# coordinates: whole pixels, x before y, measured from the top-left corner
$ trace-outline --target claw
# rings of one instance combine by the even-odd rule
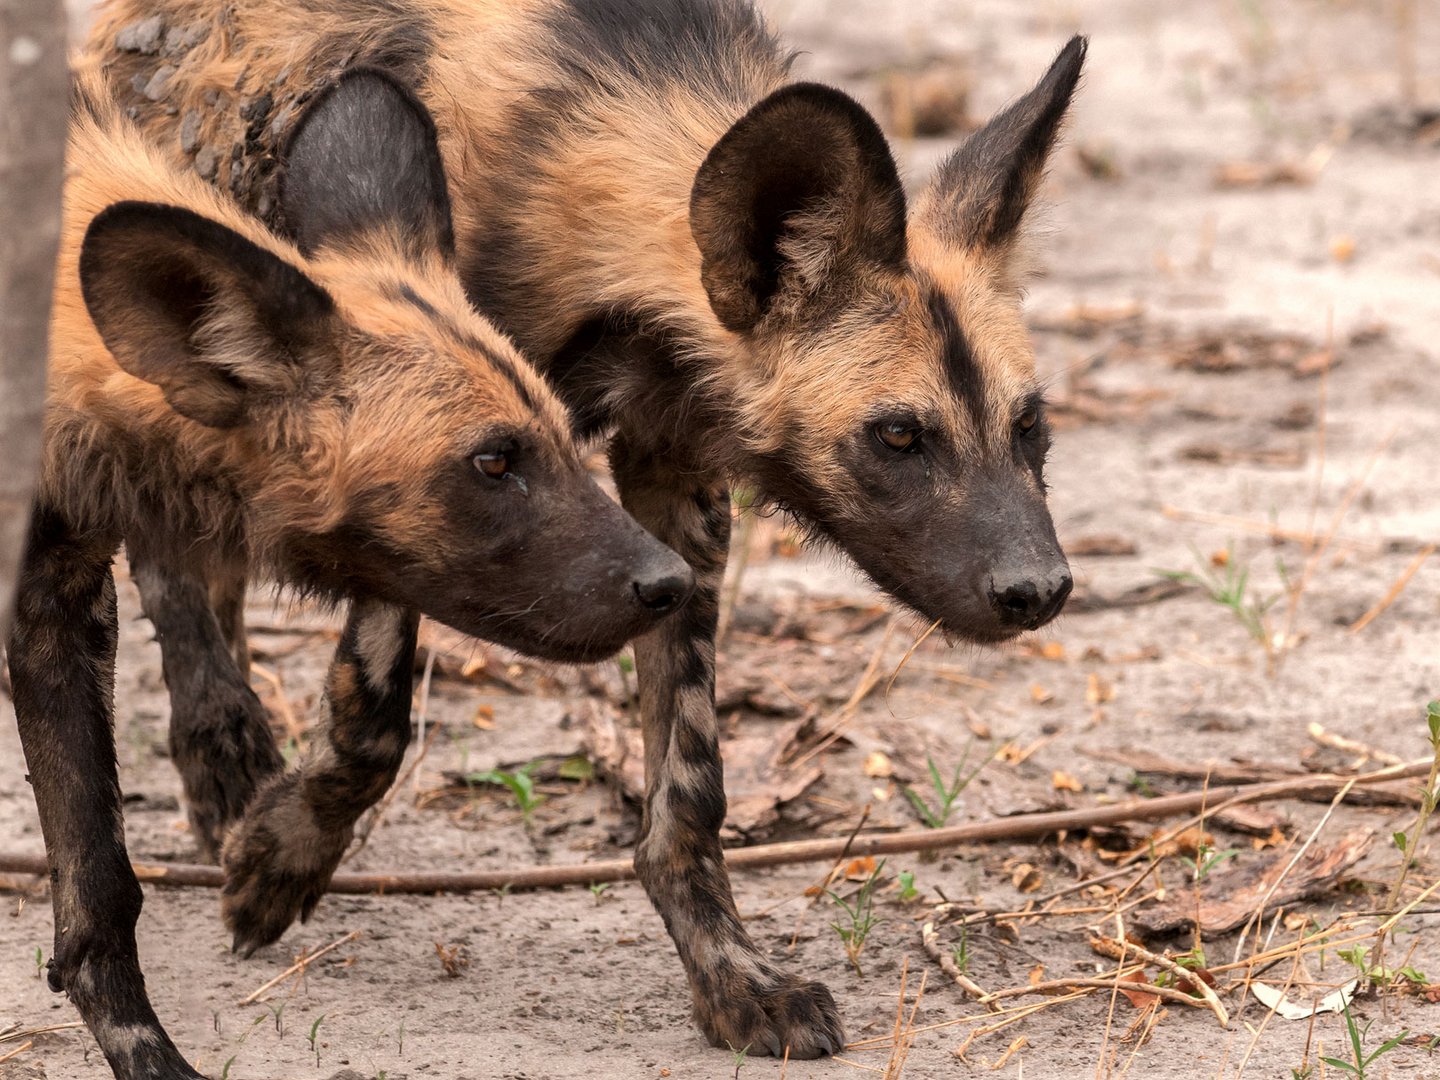
[[[782,1057],[782,1047],[779,1038],[772,1032],[767,1032],[764,1037],[763,1041],[768,1050],[769,1054],[773,1057],[778,1058]]]

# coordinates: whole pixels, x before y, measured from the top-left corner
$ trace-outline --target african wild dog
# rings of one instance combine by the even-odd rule
[[[691,571],[601,492],[579,461],[565,408],[509,343],[468,306],[445,245],[452,228],[433,130],[421,106],[385,74],[354,71],[319,98],[295,136],[284,205],[306,207],[303,254],[194,178],[177,175],[82,90],[72,127],[63,242],[57,272],[43,466],[8,653],[16,713],[51,868],[56,936],[48,980],[69,993],[119,1078],[195,1077],[158,1022],[146,998],[133,935],[142,897],[126,856],[112,729],[116,615],[111,559],[122,540],[144,547],[152,567],[179,567],[181,582],[240,561],[302,591],[352,604],[326,688],[326,721],[299,769],[274,780],[258,794],[270,831],[251,830],[235,857],[257,861],[247,886],[276,894],[311,881],[347,847],[355,817],[391,783],[408,741],[414,631],[420,610],[465,631],[556,659],[596,660],[683,603]],[[213,617],[188,628],[202,639],[222,636]]]
[[[717,836],[725,809],[713,700],[714,634],[729,533],[729,483],[738,477],[845,551],[886,591],[954,637],[992,643],[1040,626],[1060,611],[1072,583],[1045,504],[1043,466],[1051,438],[1019,303],[1021,228],[1082,70],[1086,41],[1072,39],[1035,88],[970,137],[941,167],[910,210],[886,141],[871,116],[842,92],[789,78],[790,57],[746,0],[232,0],[111,0],[89,43],[117,98],[161,145],[270,220],[284,216],[273,194],[283,175],[272,150],[310,89],[352,63],[384,65],[414,86],[433,111],[450,166],[461,277],[471,298],[521,343],[572,407],[582,435],[606,434],[623,504],[695,567],[699,588],[684,614],[637,643],[648,791],[636,866],[685,963],[699,1024],[713,1043],[808,1057],[838,1048],[842,1029],[828,990],[780,971],[750,941],[735,910]],[[285,916],[236,906],[229,911],[242,938],[253,943]]]

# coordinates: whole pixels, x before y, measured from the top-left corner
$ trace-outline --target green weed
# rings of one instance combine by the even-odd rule
[[[1199,571],[1156,571],[1169,580],[1200,586],[1207,592],[1211,600],[1230,611],[1249,636],[1263,648],[1268,657],[1273,650],[1274,636],[1269,620],[1269,612],[1283,596],[1283,592],[1256,596],[1250,588],[1250,566],[1235,559],[1233,545],[1227,545],[1223,556],[1211,560],[1192,547]],[[1282,564],[1280,570],[1282,581],[1286,574]]]
[[[313,1022],[310,1028],[307,1036],[310,1048],[315,1057],[316,1067],[318,1070],[320,1066],[320,1059],[319,1046],[317,1042],[318,1029],[325,1018],[325,1014],[320,1014]]]
[[[1210,872],[1230,859],[1235,858],[1239,853],[1238,849],[1228,849],[1222,852],[1216,851],[1207,844],[1203,842],[1198,845],[1195,859],[1182,855],[1179,860],[1191,870],[1193,880],[1198,883],[1207,879]]]
[[[855,894],[852,901],[848,902],[828,888],[825,892],[841,910],[845,918],[844,922],[838,921],[831,924],[841,939],[844,950],[857,975],[863,976],[859,961],[869,935],[879,921],[874,914],[874,892],[886,861],[882,859]]]
[[[546,796],[535,791],[534,782],[530,774],[537,764],[533,762],[512,771],[493,769],[468,773],[463,777],[468,784],[490,784],[504,787],[509,791],[526,825],[530,824],[534,810],[546,800]]]
[[[1423,972],[1410,965],[1400,968],[1389,968],[1371,962],[1371,953],[1363,946],[1357,945],[1351,948],[1337,950],[1337,955],[1344,961],[1354,967],[1360,979],[1374,984],[1379,987],[1386,987],[1404,982],[1408,982],[1420,986],[1428,985],[1429,981]]]
[[[927,753],[927,764],[934,794],[934,806],[908,785],[902,785],[902,789],[923,825],[928,828],[937,829],[945,826],[959,796],[978,774],[998,754],[998,748],[966,775],[964,771],[974,744],[972,740],[966,747],[954,770],[949,785],[945,782],[932,756]]]
[[[960,940],[952,949],[952,957],[960,973],[968,975],[971,958],[970,943],[970,933],[968,924],[960,923]]]
[[[728,1043],[727,1044],[733,1055],[733,1063],[735,1067],[734,1076],[735,1080],[738,1080],[740,1071],[746,1062],[748,1054],[749,1044],[738,1050]]]
[[[1426,725],[1428,741],[1432,750],[1432,761],[1428,778],[1420,791],[1421,807],[1414,827],[1408,832],[1396,832],[1392,837],[1402,856],[1402,864],[1400,872],[1390,894],[1388,906],[1393,909],[1399,904],[1402,889],[1417,855],[1416,849],[1437,803],[1437,781],[1440,777],[1440,699],[1427,703]]]
[[[920,894],[915,885],[915,874],[911,871],[900,871],[897,876],[899,888],[898,893],[898,900],[903,903],[909,903],[918,898]]]
[[[1325,1063],[1350,1075],[1357,1080],[1366,1080],[1368,1067],[1383,1055],[1401,1043],[1410,1034],[1407,1030],[1381,1044],[1377,1049],[1368,1055],[1364,1053],[1364,1040],[1373,1021],[1367,1022],[1362,1029],[1358,1026],[1347,1002],[1344,1008],[1344,1016],[1353,1054],[1353,1062],[1348,1062],[1337,1058],[1327,1057],[1321,1058]]]
[[[1207,965],[1203,947],[1197,945],[1188,952],[1172,957],[1176,964],[1186,970],[1193,971],[1204,969]],[[1163,971],[1156,976],[1155,984],[1159,986],[1174,986],[1180,981],[1173,972]]]

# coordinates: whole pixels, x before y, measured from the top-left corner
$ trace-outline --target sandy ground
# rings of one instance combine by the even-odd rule
[[[1347,628],[1381,598],[1440,527],[1434,464],[1440,227],[1436,140],[1416,139],[1397,109],[1407,48],[1414,51],[1420,101],[1440,104],[1440,11],[1421,3],[1415,31],[1399,33],[1391,5],[1348,0],[945,2],[774,1],[808,75],[840,82],[878,106],[887,77],[937,62],[972,79],[971,112],[981,117],[1029,85],[1070,31],[1092,35],[1091,60],[1068,146],[1057,158],[1030,312],[1063,425],[1049,472],[1061,536],[1078,551],[1119,537],[1133,554],[1074,556],[1081,602],[1037,642],[996,652],[926,641],[892,684],[865,699],[843,742],[819,758],[825,774],[754,838],[844,834],[868,801],[872,828],[916,828],[915,814],[892,781],[864,774],[866,754],[884,753],[898,777],[923,781],[927,752],[947,770],[971,744],[981,760],[1003,741],[1018,749],[990,763],[956,804],[951,823],[1052,807],[1085,807],[1132,794],[1133,768],[1095,755],[1146,751],[1189,762],[1244,760],[1297,768],[1311,722],[1409,760],[1425,755],[1424,701],[1440,695],[1440,557],[1424,565],[1396,601],[1358,634]],[[605,1078],[779,1076],[780,1065],[709,1049],[691,1026],[679,962],[638,885],[436,898],[327,898],[310,923],[247,961],[230,955],[212,893],[148,889],[139,935],[152,998],[180,1047],[210,1075],[251,1078]],[[979,1012],[921,951],[917,919],[941,898],[1006,911],[1111,865],[1073,838],[891,859],[858,976],[832,930],[836,906],[802,899],[823,866],[737,874],[735,892],[757,940],[791,968],[828,981],[856,1041],[891,1032],[902,965],[929,978],[916,1018],[919,1033],[903,1075],[916,1078],[987,1073],[1035,1077],[1176,1077],[1289,1077],[1345,1044],[1341,1017],[1287,1023],[1232,992],[1228,1031],[1207,1012],[1172,1005],[1142,1046],[1122,1039],[1139,1014],[1122,997],[1107,1034],[1108,994],[1057,1004],[956,1054]],[[434,796],[450,772],[581,754],[586,716],[610,715],[623,687],[615,664],[584,673],[518,665],[470,650],[523,693],[439,662],[426,713],[442,734],[350,869],[463,869],[617,857],[633,840],[637,815],[610,783],[551,782],[529,828],[497,790]],[[763,739],[808,710],[827,725],[875,655],[892,672],[918,631],[902,621],[888,638],[876,597],[835,558],[774,553],[783,526],[761,522],[720,665],[727,731]],[[132,853],[149,861],[192,859],[164,737],[167,709],[156,650],[129,583],[123,580],[118,739]],[[1287,645],[1277,672],[1239,619],[1199,590],[1130,608],[1111,601],[1228,549],[1256,604],[1306,573],[1306,548],[1264,536],[1265,525],[1324,533],[1350,495],[1336,538],[1312,566],[1293,620],[1283,600],[1270,610],[1269,639]],[[1088,897],[1096,912],[976,930],[969,941],[972,976],[990,989],[1099,970],[1086,931],[1111,901]],[[0,899],[0,1028],[70,1022],[75,1012],[36,976],[53,936],[48,899],[26,881]],[[328,650],[324,619],[255,601],[256,644],[301,718],[313,704]],[[42,850],[8,702],[0,705],[0,834],[5,850]],[[87,1034],[69,1030],[38,1037],[0,1075],[75,1080],[108,1075]],[[1346,881],[1297,909],[1318,921],[1380,904],[1399,857],[1383,838]],[[1372,1046],[1397,1033],[1440,1031],[1440,1009],[1412,997],[1356,1002]],[[354,930],[362,934],[263,1005],[237,1005],[296,955]],[[1222,166],[1321,162],[1313,181],[1235,189],[1215,185]],[[1365,826],[1384,838],[1414,821],[1411,809],[1341,806],[1316,843]],[[1432,915],[1405,920],[1398,941],[1418,969],[1440,980],[1440,938]],[[1207,879],[1207,890],[1269,857],[1246,836],[1215,825],[1216,850],[1237,850]],[[1429,1051],[1404,1045],[1372,1065],[1370,1076],[1440,1076]],[[1288,839],[1302,841],[1321,820],[1324,805],[1289,801],[1266,808]],[[907,173],[920,178],[951,139],[899,140]],[[790,1063],[793,1080],[857,1076],[851,1064]],[[894,870],[912,871],[921,901],[904,906],[889,883]],[[1143,844],[1146,826],[1099,837],[1110,848]],[[879,1071],[889,1051],[857,1048],[846,1059]],[[1204,942],[1211,963],[1231,958],[1232,935]],[[1171,891],[1189,888],[1173,858],[1160,871]],[[1327,341],[1336,361],[1328,381],[1314,374]],[[456,956],[458,977],[446,976],[436,944]],[[1436,861],[1425,860],[1414,880],[1435,881]],[[1057,769],[1083,790],[1056,790]],[[1150,777],[1156,790],[1195,785]],[[1185,935],[1158,941],[1183,952]]]

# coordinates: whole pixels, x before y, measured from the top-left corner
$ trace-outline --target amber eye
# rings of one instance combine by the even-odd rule
[[[921,431],[910,423],[899,421],[887,421],[876,425],[874,430],[876,438],[888,448],[898,452],[913,452],[919,449],[921,437]]]
[[[1040,417],[1038,409],[1030,407],[1021,414],[1017,420],[1017,427],[1021,434],[1028,434],[1035,428],[1039,421]]]
[[[488,477],[498,480],[503,479],[509,472],[509,460],[507,454],[501,450],[496,452],[480,453],[473,456],[472,461],[476,469]]]

